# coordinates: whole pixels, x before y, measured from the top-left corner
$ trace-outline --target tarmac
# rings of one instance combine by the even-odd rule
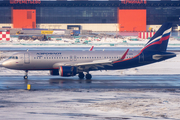
[[[45,75],[46,76],[35,75],[31,75],[28,80],[24,80],[22,76],[16,75],[0,75],[0,118],[4,120],[17,119],[23,119],[30,120],[35,119],[56,120],[85,120],[128,120],[126,119],[135,120],[168,120],[166,119],[178,120],[180,117],[180,75],[124,75],[120,76],[108,75],[94,75],[92,80],[79,80],[77,76],[68,78],[56,77]],[[31,89],[27,91],[27,84],[31,84]]]
[[[26,80],[23,79],[23,74],[22,76],[10,75],[12,76],[6,75],[0,75],[0,89],[2,90],[23,89],[23,90],[27,89],[27,84],[31,84],[31,88],[34,90],[55,89],[175,89],[179,89],[180,87],[180,75],[124,75],[120,76],[114,75],[93,75],[93,78],[90,80],[79,80],[78,76],[72,77],[64,77],[56,76],[42,75],[36,76],[38,75],[31,76]]]

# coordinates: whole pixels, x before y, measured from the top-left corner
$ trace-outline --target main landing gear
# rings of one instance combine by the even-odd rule
[[[81,72],[80,72],[78,76],[80,80],[81,79],[84,79],[84,75],[86,78],[87,79],[91,79],[92,77],[91,73],[90,75],[88,71],[86,75],[83,74],[85,73]]]
[[[25,74],[24,79],[28,79],[28,70],[25,70]]]

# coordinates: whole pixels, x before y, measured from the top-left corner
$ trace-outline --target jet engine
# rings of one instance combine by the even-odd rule
[[[68,66],[61,66],[59,70],[59,75],[64,77],[75,76],[77,73],[77,68],[76,67]]]
[[[50,74],[53,75],[59,75],[59,69],[53,69],[55,70],[50,70]]]

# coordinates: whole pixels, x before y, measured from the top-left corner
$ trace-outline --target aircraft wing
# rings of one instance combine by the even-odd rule
[[[103,59],[105,60],[95,60],[91,62],[81,63],[79,63],[75,64],[75,66],[88,65],[103,64],[105,64],[113,62],[112,61],[108,59]]]
[[[104,60],[96,60],[88,62],[80,62],[82,63],[76,62],[69,62],[61,63],[63,62],[59,63],[54,64],[54,67],[61,66],[83,66],[90,65],[103,64],[108,64],[114,62],[112,60],[106,59]]]
[[[104,68],[106,66],[113,66],[113,65],[115,61],[119,61],[124,60],[129,50],[130,49],[127,49],[120,59],[115,59],[117,60],[111,59],[96,60],[87,62],[81,62],[81,63],[73,61],[73,62],[60,63],[56,63],[54,66],[54,67],[63,66],[75,66],[80,70],[84,71],[88,71],[89,69],[93,69]]]
[[[88,71],[89,69],[93,69],[104,68],[104,66],[113,66],[112,63],[113,65],[113,60],[105,59],[103,60],[96,60],[89,62],[80,62],[82,63],[73,62],[59,63],[54,64],[53,67],[56,68],[60,66],[74,66],[78,68],[80,70],[84,71]]]

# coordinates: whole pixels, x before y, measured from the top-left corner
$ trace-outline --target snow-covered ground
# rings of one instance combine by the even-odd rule
[[[155,120],[153,119],[162,120],[170,119],[177,120],[180,118],[180,90],[170,90],[166,89],[162,90],[145,90],[139,89],[126,90],[120,89],[122,90],[86,89],[78,89],[60,90],[55,90],[32,91],[20,90],[14,90],[0,91],[0,117],[2,120],[15,119],[25,119],[30,120],[35,119],[56,120],[54,119],[69,120],[73,119],[78,120],[122,120],[126,119],[139,120]]]

